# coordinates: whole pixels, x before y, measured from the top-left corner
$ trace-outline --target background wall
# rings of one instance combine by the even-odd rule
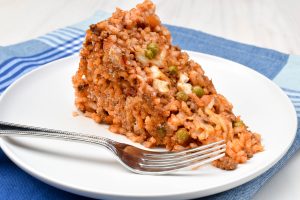
[[[227,38],[232,39],[246,43],[253,44],[278,50],[283,52],[295,54],[300,54],[300,3],[296,0],[184,0],[153,0],[157,5],[157,11],[159,15],[164,23],[175,24],[197,29]],[[99,9],[112,12],[116,6],[126,9],[132,7],[142,0],[58,0],[54,1],[48,0],[0,0],[0,45],[4,45],[14,43],[40,35],[57,28],[80,21]]]

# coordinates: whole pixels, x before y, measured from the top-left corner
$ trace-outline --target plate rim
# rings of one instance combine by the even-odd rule
[[[60,183],[60,182],[37,171],[33,168],[21,160],[6,144],[6,138],[0,138],[0,146],[1,148],[8,158],[24,171],[39,180],[56,188],[76,194],[95,198],[109,198],[136,199],[171,198],[175,199],[180,198],[197,198],[225,191],[233,188],[243,184],[249,181],[254,179],[265,172],[277,163],[287,152],[290,148],[296,137],[298,123],[296,111],[291,101],[281,88],[275,83],[267,77],[260,73],[244,65],[227,59],[212,55],[199,52],[191,51],[186,51],[191,57],[202,56],[208,57],[210,59],[215,59],[219,60],[223,62],[229,62],[239,66],[251,73],[262,78],[272,84],[277,91],[287,99],[288,105],[293,113],[293,122],[290,123],[294,125],[294,129],[292,139],[288,145],[287,148],[282,151],[280,156],[272,162],[268,163],[265,167],[248,176],[241,179],[232,179],[225,185],[220,184],[212,188],[206,189],[200,189],[196,191],[181,193],[175,193],[173,192],[169,194],[159,195],[152,194],[142,195],[137,196],[133,194],[119,194],[102,191],[101,192],[92,190],[87,188],[79,187],[69,184]],[[19,82],[26,77],[37,71],[42,70],[50,65],[57,63],[64,62],[65,60],[74,59],[78,58],[79,54],[76,54],[51,62],[37,68],[22,76],[15,81],[1,94],[0,99],[0,103],[4,97],[9,90],[15,86]],[[219,192],[213,192],[213,190],[217,190]]]

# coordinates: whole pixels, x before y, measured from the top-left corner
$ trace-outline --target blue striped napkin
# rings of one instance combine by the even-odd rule
[[[265,75],[279,85],[286,93],[290,98],[296,108],[299,122],[300,114],[300,57],[281,53],[273,50],[243,44],[186,28],[167,25],[172,34],[174,43],[180,46],[184,49],[197,51],[225,58],[240,63],[253,69]],[[57,30],[32,40],[17,44],[0,48],[0,94],[13,82],[24,74],[40,66],[58,59],[78,53],[88,25],[107,18],[110,14],[102,12],[98,12],[90,18],[80,23]],[[31,199],[59,200],[78,199],[88,199],[83,197],[77,196],[57,189],[47,185],[32,177],[21,170],[9,160],[0,149],[0,199],[12,199],[16,200]],[[254,195],[274,174],[280,170],[300,147],[300,131],[298,127],[297,136],[292,146],[284,157],[274,166],[262,175],[251,181],[236,188],[218,194],[203,198],[211,200],[224,199],[251,199]]]

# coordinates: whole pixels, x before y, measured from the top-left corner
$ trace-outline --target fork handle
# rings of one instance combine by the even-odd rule
[[[99,145],[103,146],[107,148],[111,148],[111,146],[115,142],[109,139],[97,136],[72,132],[44,128],[24,125],[16,124],[8,122],[0,121],[0,137],[7,136],[24,136],[39,137],[57,139],[68,141],[73,141]]]

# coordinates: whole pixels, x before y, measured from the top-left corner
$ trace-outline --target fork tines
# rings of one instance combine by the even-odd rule
[[[155,171],[170,170],[174,170],[190,166],[195,164],[200,165],[208,163],[218,159],[225,155],[226,147],[225,141],[223,140],[217,142],[195,148],[177,152],[162,152],[146,153],[140,164],[140,167],[149,169],[153,169]]]

